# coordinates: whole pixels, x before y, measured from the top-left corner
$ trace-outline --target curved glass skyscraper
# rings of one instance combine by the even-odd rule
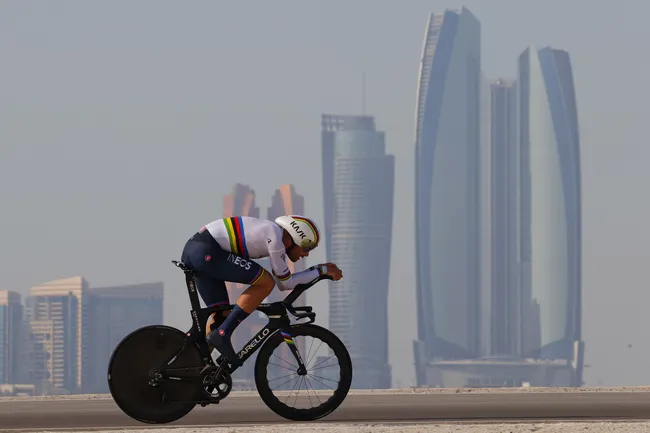
[[[576,102],[571,63],[567,51],[549,48],[537,49],[530,47],[519,57],[518,68],[519,137],[521,157],[521,201],[520,205],[521,219],[521,285],[523,305],[523,317],[527,318],[527,325],[524,331],[523,356],[539,359],[562,359],[571,360],[576,357],[576,344],[581,339],[581,200],[579,138]],[[581,361],[576,367],[581,370]]]
[[[343,340],[351,354],[354,366],[353,388],[391,388],[391,374],[388,359],[388,320],[387,311],[392,229],[394,177],[394,156],[386,154],[384,133],[376,130],[374,118],[367,116],[338,116],[324,115],[322,119],[323,172],[325,223],[325,235],[328,259],[335,263],[343,270],[345,277],[340,281],[330,284],[330,329]]]
[[[467,9],[431,14],[427,27],[421,60],[417,93],[416,122],[416,170],[415,225],[418,325],[418,340],[415,345],[416,378],[418,383],[423,383],[425,364],[432,359],[465,359],[477,356],[479,348],[478,324],[479,320],[479,153],[480,131],[480,23]]]

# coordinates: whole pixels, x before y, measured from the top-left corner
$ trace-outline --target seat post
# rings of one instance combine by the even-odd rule
[[[191,309],[197,311],[201,309],[200,302],[196,287],[195,281],[192,270],[186,270],[185,273],[186,279],[186,283],[191,304]]]

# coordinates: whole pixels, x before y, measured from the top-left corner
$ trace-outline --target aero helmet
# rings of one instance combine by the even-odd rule
[[[275,223],[287,231],[297,246],[304,250],[312,250],[318,246],[320,239],[319,231],[315,222],[305,217],[297,215],[286,215],[275,218]]]

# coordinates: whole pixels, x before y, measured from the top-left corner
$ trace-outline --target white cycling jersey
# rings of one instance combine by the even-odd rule
[[[200,231],[207,230],[217,242],[222,249],[245,258],[256,259],[269,257],[273,275],[279,290],[292,290],[296,285],[310,282],[322,274],[324,270],[317,266],[292,274],[288,266],[285,248],[282,239],[283,229],[272,221],[245,216],[239,216],[228,218],[218,219],[207,224]]]

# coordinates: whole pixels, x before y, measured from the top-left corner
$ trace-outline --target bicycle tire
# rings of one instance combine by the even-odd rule
[[[191,411],[197,403],[203,390],[201,381],[179,381],[167,380],[162,382],[156,387],[149,385],[149,375],[152,370],[160,368],[177,352],[181,349],[185,339],[185,333],[175,328],[161,325],[152,325],[137,329],[125,337],[114,349],[108,367],[108,383],[110,392],[116,404],[125,414],[138,421],[150,424],[159,424],[168,423],[181,418]],[[168,368],[197,367],[197,377],[203,363],[199,349],[193,344],[188,344]],[[184,401],[181,403],[163,402],[163,393],[167,400]]]
[[[272,352],[281,344],[286,344],[278,331],[266,341],[260,350],[255,365],[255,380],[258,393],[266,405],[275,413],[287,419],[295,421],[313,421],[324,417],[336,410],[345,399],[351,386],[352,380],[352,362],[348,350],[340,339],[333,333],[327,329],[317,325],[309,324],[293,324],[290,332],[293,337],[302,336],[310,336],[321,340],[330,346],[339,362],[340,368],[340,380],[333,396],[319,406],[308,409],[299,409],[288,406],[277,398],[270,389],[267,377],[267,369]]]

